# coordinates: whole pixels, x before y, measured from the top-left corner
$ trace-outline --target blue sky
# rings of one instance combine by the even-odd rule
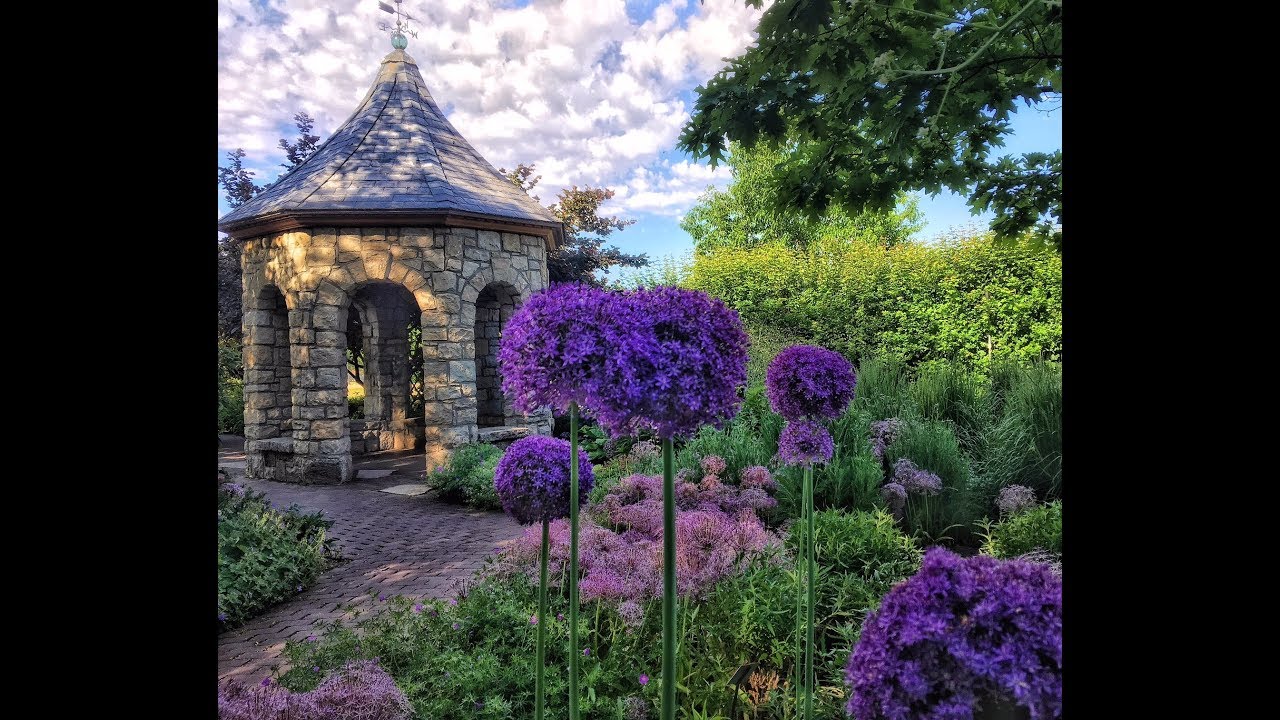
[[[454,125],[496,167],[512,167],[519,162],[534,163],[544,178],[534,192],[546,205],[569,184],[611,187],[618,193],[602,210],[638,221],[610,238],[623,250],[656,258],[691,251],[691,240],[678,221],[708,186],[724,187],[730,178],[727,166],[714,169],[675,150],[675,142],[693,104],[695,89],[750,44],[760,13],[735,0],[410,0],[402,7],[418,19],[418,38],[410,38],[408,52],[417,60],[427,85]],[[245,164],[262,184],[278,178],[283,155],[277,140],[296,136],[292,115],[302,109],[317,119],[316,132],[325,139],[355,110],[376,74],[379,60],[392,48],[378,24],[389,18],[373,0],[219,0],[219,165],[236,146],[246,149]],[[1050,151],[1061,147],[1061,110],[1050,113],[1021,107],[1003,153]],[[929,239],[953,227],[986,223],[990,216],[972,217],[962,197],[949,193],[919,200],[927,222],[919,237]],[[230,210],[219,189],[218,216]]]

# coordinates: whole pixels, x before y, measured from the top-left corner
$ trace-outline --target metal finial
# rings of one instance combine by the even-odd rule
[[[394,0],[396,4],[394,8],[385,2],[379,2],[379,8],[385,12],[396,15],[396,22],[394,26],[387,23],[381,23],[378,28],[392,33],[391,38],[393,49],[404,50],[407,46],[406,34],[417,37],[417,33],[408,27],[407,21],[416,19],[401,10],[402,0]]]

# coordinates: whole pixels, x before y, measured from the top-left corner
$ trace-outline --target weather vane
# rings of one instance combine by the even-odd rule
[[[380,23],[379,29],[392,32],[391,38],[393,47],[399,50],[404,50],[407,46],[406,33],[417,39],[417,33],[408,28],[407,21],[417,21],[417,19],[402,11],[401,6],[402,0],[395,0],[395,8],[385,2],[379,2],[379,8],[388,13],[396,15],[396,22],[394,26],[387,23]]]

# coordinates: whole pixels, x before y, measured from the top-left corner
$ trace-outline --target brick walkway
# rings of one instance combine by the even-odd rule
[[[342,609],[350,604],[366,613],[379,603],[376,594],[406,595],[416,599],[452,597],[459,581],[468,579],[495,547],[521,535],[522,528],[500,512],[481,512],[432,500],[433,494],[411,497],[379,492],[383,488],[423,480],[423,457],[402,453],[379,453],[357,461],[357,469],[394,469],[395,473],[385,478],[353,481],[340,486],[304,486],[243,478],[243,470],[232,469],[232,478],[264,493],[277,507],[296,503],[308,511],[321,510],[335,523],[330,531],[345,561],[322,575],[315,584],[238,628],[218,635],[219,682],[233,677],[249,683],[258,682],[277,665],[284,671],[283,647],[286,639],[301,639],[314,632],[312,624],[352,616]],[[225,435],[219,454],[220,464],[235,468],[243,459],[242,444]]]

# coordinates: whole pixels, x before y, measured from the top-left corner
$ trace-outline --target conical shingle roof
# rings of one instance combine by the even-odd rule
[[[257,196],[223,216],[217,228],[238,238],[315,225],[386,225],[441,224],[535,232],[559,245],[564,229],[559,220],[491,166],[449,122],[428,91],[414,60],[402,50],[395,50],[383,59],[376,81],[355,113],[313,154]]]

